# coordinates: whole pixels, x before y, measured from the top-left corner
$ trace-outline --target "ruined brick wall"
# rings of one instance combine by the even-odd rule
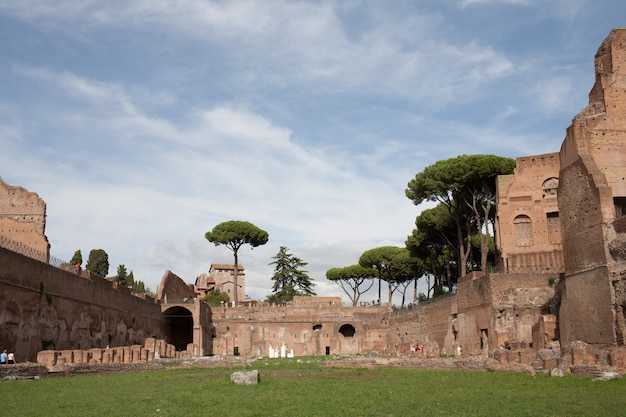
[[[32,193],[21,187],[11,186],[7,184],[0,178],[0,236],[3,236],[13,241],[18,242],[43,254],[43,261],[47,261],[49,257],[49,243],[45,235],[46,213],[46,204],[36,193]]]
[[[215,282],[215,288],[228,295],[232,303],[235,299],[234,268],[234,264],[211,264],[209,272],[209,277]],[[237,282],[237,298],[240,303],[245,300],[246,281],[245,276],[245,269],[243,265],[238,265]]]
[[[0,335],[0,347],[14,351],[19,361],[29,360],[34,361],[39,350],[46,349],[84,349],[99,347],[142,344],[146,337],[161,337],[161,307],[152,299],[133,296],[127,288],[87,273],[83,276],[68,272],[0,247]]]
[[[430,339],[436,342],[440,349],[440,354],[454,354],[457,343],[457,327],[458,307],[457,296],[452,295],[450,296],[441,296],[426,303],[419,308],[423,311],[424,322],[426,323],[426,328]]]
[[[239,354],[267,356],[270,345],[276,350],[284,343],[289,353],[292,349],[295,356],[335,354],[353,354],[374,351],[388,353],[387,335],[389,328],[390,309],[382,307],[365,307],[355,308],[338,305],[324,305],[320,304],[316,307],[308,306],[288,306],[229,308],[212,308],[212,320],[215,327],[213,341],[213,353],[222,355],[233,354],[236,347]],[[351,327],[355,333],[350,334]]]
[[[404,353],[408,352],[418,344],[423,349],[425,345],[434,344],[437,342],[431,339],[425,319],[426,316],[422,308],[417,307],[412,309],[398,312],[392,316],[389,334],[389,340],[390,350],[399,353]]]
[[[559,163],[558,152],[517,158],[514,175],[498,176],[496,198],[497,205],[496,224],[496,242],[500,252],[499,271],[514,273],[541,272],[558,272],[563,270],[561,227],[557,199],[557,189],[559,181]]]
[[[158,287],[157,292],[157,301],[164,303],[179,303],[185,301],[190,300],[195,298],[195,293],[192,285],[186,284],[180,277],[168,270],[166,270]]]
[[[531,346],[533,342],[533,327],[542,319],[542,315],[551,312],[551,304],[555,296],[555,290],[558,279],[558,275],[534,274],[491,274],[489,278],[493,311],[493,334],[490,334],[490,345],[495,348],[507,344],[514,346],[525,347]]]
[[[562,345],[578,340],[597,345],[624,344],[624,300],[619,297],[626,273],[626,235],[620,227],[621,219],[626,212],[626,29],[614,29],[598,49],[595,59],[596,81],[589,95],[589,105],[573,119],[572,125],[568,128],[560,152],[561,167],[559,191],[559,204],[561,208],[564,237],[565,284],[559,317]]]
[[[487,343],[487,339],[490,333],[491,318],[493,314],[489,277],[485,275],[478,275],[475,271],[458,280],[457,301],[458,314],[456,326],[457,336],[457,344],[460,345],[464,354],[469,354],[486,353],[490,348]]]
[[[457,293],[458,318],[455,326],[457,330],[457,342],[467,354],[486,354],[507,343],[515,347],[530,347],[533,341],[533,327],[549,309],[555,295],[555,285],[558,277],[544,274],[499,274],[479,275],[473,272],[460,280]]]

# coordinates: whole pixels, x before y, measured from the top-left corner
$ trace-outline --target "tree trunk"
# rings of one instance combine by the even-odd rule
[[[235,307],[238,307],[238,251],[234,249],[234,301]]]

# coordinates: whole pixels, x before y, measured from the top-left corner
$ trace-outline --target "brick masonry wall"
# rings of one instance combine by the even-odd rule
[[[21,187],[11,186],[7,184],[0,178],[0,235],[29,247],[43,254],[47,258],[49,255],[49,243],[44,233],[45,229],[46,213],[46,204],[36,193],[30,192]]]
[[[99,277],[80,276],[48,265],[0,247],[0,334],[0,347],[14,351],[19,361],[34,361],[39,350],[51,348],[59,350],[142,344],[146,337],[161,337],[161,307],[150,299],[133,296],[127,288],[115,288],[114,284]]]
[[[581,340],[594,345],[615,345],[624,343],[623,313],[620,301],[615,298],[615,288],[623,287],[626,273],[626,255],[622,249],[625,238],[623,232],[613,227],[621,222],[616,220],[617,216],[626,214],[616,209],[614,198],[623,199],[626,195],[626,188],[624,159],[626,149],[626,29],[614,29],[599,48],[595,58],[596,80],[590,94],[589,105],[573,119],[572,125],[568,129],[560,152],[561,166],[559,196],[564,234],[564,257],[566,265],[563,296],[559,317],[562,345]]]
[[[382,307],[344,307],[339,304],[331,305],[320,304],[316,306],[278,306],[270,307],[212,308],[212,321],[214,326],[213,353],[221,355],[233,355],[236,347],[239,354],[257,356],[268,356],[270,344],[273,349],[279,349],[284,343],[288,352],[293,350],[294,355],[325,355],[327,351],[331,354],[341,353],[346,354],[376,351],[389,354],[388,340],[387,336],[390,326],[390,309]],[[354,327],[354,334],[348,337],[341,333],[342,326]]]
[[[538,272],[543,269],[556,270],[562,267],[561,248],[561,234],[556,224],[551,226],[547,214],[559,212],[556,191],[553,187],[558,184],[559,168],[559,153],[517,157],[514,175],[500,176],[497,181],[497,206],[496,235],[501,254],[500,267],[501,272]],[[527,216],[530,222],[524,242],[520,242],[515,222],[518,216]]]

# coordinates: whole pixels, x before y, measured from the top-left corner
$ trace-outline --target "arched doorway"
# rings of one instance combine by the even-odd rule
[[[166,309],[162,314],[163,329],[167,343],[174,345],[177,351],[186,350],[189,343],[193,343],[193,320],[192,313],[186,308],[177,306]]]
[[[353,354],[358,353],[358,340],[356,336],[356,328],[351,324],[342,324],[337,332],[341,335],[338,339],[338,353],[347,354]]]

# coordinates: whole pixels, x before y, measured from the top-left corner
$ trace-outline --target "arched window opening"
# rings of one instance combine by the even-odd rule
[[[339,332],[340,333],[345,337],[353,337],[356,331],[356,330],[353,325],[347,324],[345,324],[340,327]]]
[[[313,331],[317,331],[322,329],[322,324],[315,324],[313,327]]]
[[[559,179],[554,177],[553,177],[544,181],[543,185],[542,183],[543,197],[544,199],[551,198],[556,198],[557,196],[557,190],[559,183]]]

